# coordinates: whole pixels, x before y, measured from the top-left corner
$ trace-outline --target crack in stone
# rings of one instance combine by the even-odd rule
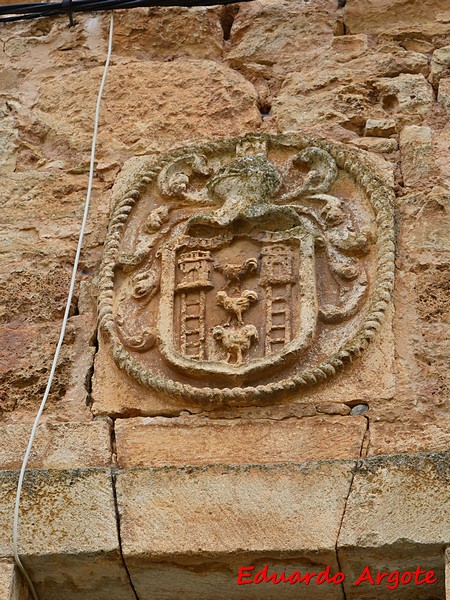
[[[140,600],[134,585],[123,554],[122,545],[120,523],[120,515],[118,506],[116,486],[116,477],[115,473],[111,470],[111,480],[114,503],[118,541],[121,560],[127,576],[130,587],[133,593],[136,600]]]
[[[236,17],[239,11],[239,4],[233,4],[231,5],[224,5],[220,17],[220,24],[222,29],[223,35],[223,40],[228,42],[231,38],[231,31]]]
[[[354,479],[359,469],[364,452],[367,456],[368,446],[365,449],[365,444],[370,435],[369,426],[369,417],[366,415],[366,429],[362,437],[359,455],[359,459],[355,462],[355,466],[352,475],[347,495],[345,499],[344,506],[336,539],[335,550],[336,560],[338,565],[339,571],[343,572],[339,555],[338,543],[342,528],[344,519],[346,513],[348,500],[352,491]],[[347,600],[347,597],[345,589],[344,580],[341,585],[343,596],[343,600]]]
[[[370,444],[370,420],[368,415],[363,415],[366,420],[366,429],[363,435],[360,451],[360,459],[364,459],[367,458]]]
[[[97,354],[99,350],[98,331],[97,325],[93,334],[90,346],[95,349],[92,355],[90,367],[86,375],[84,385],[86,392],[86,405],[89,409],[93,417],[96,416],[93,414],[92,407],[93,402],[92,399],[92,382],[94,373],[94,369],[95,359]]]

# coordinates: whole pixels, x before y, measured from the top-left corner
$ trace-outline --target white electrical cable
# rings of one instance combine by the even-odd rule
[[[33,425],[19,475],[14,512],[13,535],[13,551],[14,559],[28,586],[34,600],[39,600],[37,593],[31,580],[19,557],[18,550],[18,532],[20,503],[24,477],[39,422],[47,401],[53,380],[66,329],[68,319],[73,296],[77,272],[87,220],[93,182],[95,153],[101,101],[112,51],[113,29],[113,14],[111,11],[109,36],[107,56],[97,100],[90,160],[89,180],[84,211],[72,273],[67,301],[59,338],[43,399]]]

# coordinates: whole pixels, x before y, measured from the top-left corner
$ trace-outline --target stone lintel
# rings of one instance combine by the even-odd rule
[[[88,422],[46,422],[39,425],[28,465],[29,469],[76,469],[94,467],[107,467],[111,465],[111,440],[110,423],[105,419]],[[0,470],[20,469],[32,427],[32,423],[13,423],[0,425]]]
[[[391,591],[396,599],[444,598],[444,550],[450,539],[450,453],[433,453],[429,454],[381,456],[361,461],[355,475],[348,500],[338,541],[338,553],[340,565],[346,574],[345,587],[347,599],[383,600]],[[436,583],[416,585],[413,583],[398,586],[394,592],[386,588],[386,583],[375,585],[365,582],[355,587],[354,583],[367,565],[373,574],[396,571],[414,571],[418,568],[435,571]]]
[[[116,446],[118,465],[122,468],[141,466],[196,466],[216,464],[265,464],[314,461],[324,459],[359,458],[362,442],[366,428],[366,419],[362,417],[322,416],[305,419],[290,419],[282,421],[234,419],[213,420],[209,419],[145,418],[119,419],[115,421]]]
[[[394,600],[444,598],[444,552],[449,543],[449,453],[430,454],[381,456],[363,460],[327,460],[303,463],[193,466],[119,469],[93,468],[73,470],[32,470],[27,474],[23,491],[19,536],[19,552],[37,588],[40,600],[135,600],[124,564],[124,560],[139,600],[175,600],[182,594],[186,600],[243,600],[253,597],[264,600],[291,598],[297,600],[343,600],[341,585],[279,585],[237,586],[237,577],[240,566],[254,566],[253,574],[268,564],[269,573],[317,572],[329,565],[332,574],[344,571],[346,599],[384,600],[389,592]],[[18,471],[0,472],[0,600],[30,600],[26,597],[11,595],[15,576],[12,564],[12,516]],[[423,569],[435,571],[437,584],[400,586],[393,592],[384,586],[352,585],[367,564],[373,573]],[[113,481],[116,488],[122,548],[119,543]]]
[[[115,503],[110,469],[100,468],[65,470],[31,470],[27,472],[23,487],[19,526],[19,554],[36,588],[40,600],[122,600],[135,600],[121,558],[117,529]],[[0,476],[0,559],[12,557],[12,520],[18,475],[18,471],[1,471]]]
[[[335,545],[356,461],[348,460],[297,464],[231,466],[225,465],[185,468],[128,469],[117,473],[117,493],[120,516],[123,554],[140,600],[176,598],[182,593],[185,598],[199,600],[215,598],[237,599],[250,597],[248,587],[236,585],[239,566],[252,565],[257,569],[266,564],[275,571],[317,571],[329,565],[335,574],[339,569],[336,559]],[[325,592],[330,599],[342,598],[341,585],[325,584],[320,586],[293,586],[280,586],[274,591],[269,585],[257,586],[258,598],[272,598],[276,590],[277,598],[321,598]]]

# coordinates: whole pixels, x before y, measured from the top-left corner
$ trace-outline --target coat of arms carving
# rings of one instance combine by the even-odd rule
[[[363,154],[336,144],[308,137],[253,134],[240,138],[220,141],[173,152],[141,174],[113,209],[100,277],[100,326],[109,337],[115,362],[140,384],[168,396],[208,406],[268,403],[300,393],[301,389],[333,376],[365,348],[379,329],[392,290],[394,250],[393,193]]]

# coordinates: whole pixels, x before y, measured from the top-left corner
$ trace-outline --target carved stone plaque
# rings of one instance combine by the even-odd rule
[[[109,337],[115,363],[140,384],[166,396],[206,406],[265,404],[296,396],[303,389],[331,377],[364,350],[379,329],[393,286],[394,256],[393,193],[360,152],[321,140],[307,137],[250,134],[242,138],[225,140],[177,151],[165,157],[140,176],[113,208],[102,264],[100,284],[100,327]]]

